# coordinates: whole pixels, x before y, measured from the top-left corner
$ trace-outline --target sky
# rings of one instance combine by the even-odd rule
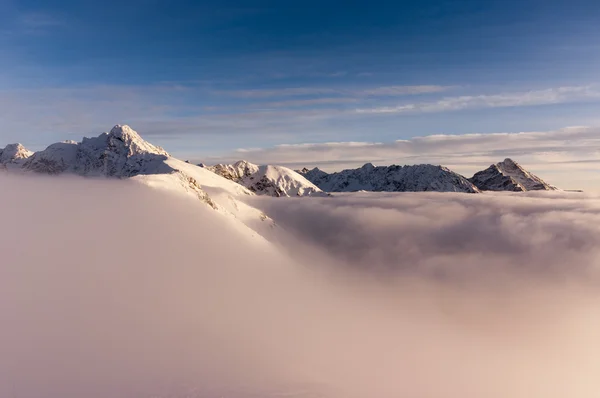
[[[552,182],[573,188],[600,189],[600,143],[589,130],[600,125],[600,43],[600,3],[592,0],[534,0],[474,1],[470,0],[378,1],[162,1],[0,1],[0,143],[21,142],[36,151],[54,142],[99,134],[117,124],[129,124],[151,142],[163,146],[175,156],[195,161],[216,162],[247,157],[258,163],[276,161],[289,166],[319,166],[328,170],[360,166],[364,160],[379,164],[425,162],[446,164],[468,174],[501,159],[497,155],[511,156]],[[438,152],[383,154],[378,147],[393,148],[396,142],[441,136],[480,137],[473,152],[458,152],[454,157]],[[511,132],[540,134],[540,149],[514,150]],[[566,137],[559,146],[553,137],[572,126],[588,126],[585,142]],[[324,156],[333,144],[339,151],[335,160]],[[291,148],[295,150],[294,160],[283,157]],[[356,159],[355,150],[366,147],[361,159]],[[575,169],[581,182],[569,179]],[[495,133],[492,145],[486,136]]]

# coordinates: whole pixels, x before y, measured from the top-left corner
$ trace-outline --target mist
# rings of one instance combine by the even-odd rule
[[[276,201],[256,197],[254,205],[261,207],[284,229],[291,233],[293,241],[306,243],[357,269],[383,273],[387,279],[391,273],[403,276],[410,274],[435,278],[450,278],[468,283],[492,278],[493,285],[504,276],[510,284],[516,277],[580,283],[582,278],[600,282],[597,278],[600,268],[600,197],[578,193],[561,192],[525,193],[488,193],[477,195],[467,195],[459,193],[407,193],[364,193],[336,194],[334,198],[290,199]]]
[[[256,245],[222,220],[224,216],[195,200],[166,193],[126,181],[0,176],[2,227],[0,246],[0,396],[21,398],[188,397],[499,397],[598,397],[597,371],[600,367],[598,295],[596,283],[600,202],[593,197],[558,194],[553,196],[475,195],[339,195],[333,198],[292,200],[261,198],[255,201],[280,227],[282,244]]]

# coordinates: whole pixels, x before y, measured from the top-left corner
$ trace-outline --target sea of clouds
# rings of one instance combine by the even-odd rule
[[[389,271],[441,277],[458,278],[470,282],[476,277],[500,277],[505,274],[512,280],[515,274],[529,274],[534,278],[559,278],[580,280],[582,274],[594,279],[600,270],[600,197],[593,195],[565,192],[493,193],[477,195],[454,193],[421,192],[417,193],[365,193],[335,194],[334,198],[270,200],[266,198],[256,198],[255,205],[261,207],[284,229],[291,233],[294,240],[312,245],[325,251],[345,265],[355,265],[360,269],[384,272]]]
[[[454,194],[344,194],[329,198],[256,198],[252,203],[268,212],[281,230],[279,246],[256,245],[222,220],[224,216],[198,202],[127,182],[65,178],[17,177],[0,175],[2,226],[0,238],[0,396],[13,398],[228,397],[357,397],[532,398],[597,397],[600,393],[597,371],[600,367],[600,317],[597,279],[600,241],[600,200],[595,197],[569,193],[480,195]]]

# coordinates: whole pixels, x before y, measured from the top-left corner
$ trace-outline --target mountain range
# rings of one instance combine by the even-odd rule
[[[211,171],[180,160],[173,157],[162,148],[153,145],[142,139],[138,133],[126,125],[117,125],[108,132],[92,138],[83,138],[82,142],[68,141],[52,144],[44,150],[35,153],[28,151],[20,144],[9,145],[0,152],[0,165],[5,169],[16,172],[52,175],[71,174],[92,177],[126,178],[151,187],[193,197],[226,216],[241,233],[266,243],[266,238],[273,234],[274,222],[260,210],[247,204],[244,198],[254,195],[252,191],[233,181],[221,177]]]
[[[444,167],[425,164],[410,166],[383,166],[375,167],[370,162],[357,169],[351,169],[329,174],[317,168],[311,170],[305,169],[298,172],[324,191],[329,192],[375,191],[382,192],[418,192],[427,191],[450,192],[478,193],[479,189],[464,177]]]
[[[513,160],[507,158],[502,162],[492,165],[488,168],[475,174],[472,178],[467,178],[445,167],[427,164],[408,166],[399,166],[395,165],[374,167],[370,162],[357,169],[349,169],[333,173],[327,173],[317,168],[310,170],[305,168],[297,172],[326,192],[378,191],[383,192],[416,192],[429,191],[477,193],[483,191],[519,191],[542,190],[557,190],[558,188],[546,183],[540,178],[529,172]]]
[[[174,158],[162,148],[145,141],[136,131],[125,125],[116,125],[111,131],[92,138],[83,138],[81,142],[67,141],[56,143],[39,152],[31,152],[20,144],[11,144],[0,150],[0,168],[12,171],[29,172],[52,175],[67,173],[75,175],[132,179],[153,187],[191,195],[218,211],[241,221],[251,231],[263,233],[273,228],[273,223],[263,212],[247,204],[244,198],[254,195],[265,195],[279,197],[304,196],[327,196],[329,192],[375,191],[394,192],[415,192],[428,191],[477,193],[483,191],[509,191],[554,190],[558,189],[526,170],[513,160],[507,159],[475,174],[469,179],[443,166],[425,164],[410,166],[374,166],[370,162],[359,168],[327,173],[317,168],[295,171],[285,167],[273,165],[258,165],[242,160],[230,165],[220,164],[213,166],[196,165]]]

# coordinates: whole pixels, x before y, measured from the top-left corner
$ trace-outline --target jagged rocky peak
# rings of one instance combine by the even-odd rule
[[[20,143],[6,145],[5,149],[0,149],[0,164],[12,163],[29,158],[34,153],[28,150]]]
[[[504,172],[510,173],[513,172],[525,172],[526,174],[526,170],[519,164],[517,162],[510,158],[506,158],[501,162],[496,163],[494,166]]]
[[[481,190],[488,191],[511,191],[518,192],[534,190],[557,190],[557,188],[547,183],[537,176],[527,171],[519,163],[507,157],[504,161],[492,165],[486,169],[476,173],[470,180],[476,186]]]
[[[260,195],[278,196],[311,196],[324,194],[319,188],[299,173],[283,166],[267,165],[258,166],[245,160],[241,160],[231,165],[220,164],[213,166],[206,167],[206,168],[223,177],[236,182],[244,186],[253,192]]]
[[[71,172],[82,175],[97,175],[121,177],[129,177],[141,174],[166,174],[175,171],[163,161],[170,156],[164,149],[153,145],[142,139],[140,135],[128,126],[124,125],[116,125],[111,131],[92,138],[83,138],[81,142],[69,141],[52,144],[43,151],[37,152],[27,159],[22,168],[26,170],[50,174],[57,174],[65,172]]]
[[[366,163],[360,168],[366,171],[368,171],[373,169],[376,167],[371,163]]]
[[[128,148],[131,155],[135,154],[148,153],[167,156],[170,156],[163,148],[151,144],[143,139],[137,132],[127,125],[115,125],[107,135],[109,143],[115,146],[118,141],[123,143],[122,145]]]
[[[319,177],[328,175],[328,173],[324,172],[324,171],[317,167],[311,168],[313,169],[309,169],[306,167],[301,170],[296,170],[297,173],[302,175],[306,177],[308,175],[308,176],[312,177],[310,178],[307,177],[309,180],[312,178],[319,176]]]
[[[305,167],[302,170],[296,171],[314,184],[318,186],[321,181],[322,180],[328,176],[329,174],[321,170],[317,167],[314,168],[309,170],[309,169]]]
[[[232,166],[239,172],[237,173],[241,176],[247,176],[255,173],[259,171],[259,166],[255,164],[249,162],[245,160],[241,160],[237,162]]]
[[[259,166],[251,163],[245,160],[241,160],[233,164],[219,164],[212,166],[203,166],[216,174],[233,181],[239,182],[240,179],[250,176],[254,174],[259,171]]]

